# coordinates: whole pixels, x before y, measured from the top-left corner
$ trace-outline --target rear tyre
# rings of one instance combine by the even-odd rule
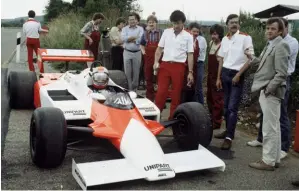
[[[179,123],[172,126],[174,138],[177,139],[179,147],[184,150],[194,150],[198,149],[198,145],[200,144],[205,147],[208,147],[211,142],[213,134],[213,130],[211,126],[208,114],[206,110],[203,105],[197,102],[188,102],[182,104],[178,106],[174,113],[174,118],[179,119]]]
[[[65,157],[67,146],[67,126],[65,118],[63,113],[60,109],[56,108],[44,108],[46,107],[36,109],[33,114],[31,119],[30,130],[30,151],[32,160],[34,164],[41,168],[54,168],[59,166],[63,161]]]
[[[129,89],[128,81],[126,76],[124,72],[119,70],[109,70],[109,75],[112,81],[123,88],[128,89]]]
[[[34,108],[34,86],[37,80],[36,73],[34,72],[20,72],[12,71],[9,73],[8,82],[8,86],[10,98],[9,104],[12,109],[30,109]]]

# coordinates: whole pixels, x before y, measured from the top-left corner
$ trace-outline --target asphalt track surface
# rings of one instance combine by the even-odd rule
[[[172,190],[176,189],[187,190],[195,189],[218,190],[231,189],[235,190],[252,189],[258,190],[262,189],[277,190],[289,190],[296,189],[289,183],[292,179],[299,176],[299,159],[291,155],[282,161],[281,167],[273,172],[255,170],[248,167],[248,163],[257,160],[261,157],[262,152],[261,148],[251,148],[246,146],[246,142],[254,138],[238,130],[231,151],[223,151],[219,149],[222,141],[214,139],[209,149],[226,163],[226,168],[225,172],[207,170],[181,174],[177,175],[175,179],[171,179],[157,182],[148,182],[144,180],[131,181],[122,183],[111,184],[93,188],[96,189],[115,190],[126,189],[140,190],[143,189],[152,190],[167,189]],[[4,152],[2,158],[1,188],[5,190],[54,190],[58,189],[75,190],[80,190],[80,188],[72,176],[71,171],[71,162],[74,157],[77,163],[106,160],[118,158],[121,157],[113,151],[107,152],[102,148],[96,148],[92,151],[82,151],[68,150],[65,160],[61,167],[49,170],[40,169],[34,166],[31,161],[29,149],[29,126],[32,110],[11,110],[9,121],[9,127],[5,142]],[[13,61],[9,66],[9,70],[27,70],[26,63],[17,64]],[[166,153],[179,151],[175,143],[164,146],[163,149]],[[27,53],[23,51],[21,56],[24,61]],[[165,138],[161,142],[162,145],[166,142]],[[169,130],[164,133],[169,134]],[[51,70],[47,67],[46,71]],[[164,112],[164,117],[167,117]]]

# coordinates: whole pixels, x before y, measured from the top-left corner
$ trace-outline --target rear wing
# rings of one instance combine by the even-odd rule
[[[65,49],[43,49],[39,48],[38,51],[38,65],[40,72],[40,73],[44,73],[44,68],[43,63],[46,61],[55,62],[59,62],[63,61],[66,62],[66,70],[68,70],[68,63],[71,62],[93,62],[94,60],[94,56],[91,51],[87,50],[83,50]]]

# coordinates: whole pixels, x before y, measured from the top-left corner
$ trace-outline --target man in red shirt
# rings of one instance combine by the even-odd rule
[[[39,40],[40,32],[48,32],[48,30],[42,29],[41,26],[40,22],[39,22],[34,19],[35,17],[35,12],[32,10],[31,9],[28,13],[28,19],[23,25],[23,32],[26,38],[26,43],[28,55],[28,59],[29,69],[31,71],[35,71],[33,63],[33,50],[37,56],[37,51],[39,47],[40,49],[40,42]],[[43,69],[39,72],[44,72]]]
[[[193,64],[194,66],[193,57],[194,48],[193,45],[193,38],[191,34],[184,29],[184,24],[186,20],[185,14],[177,9],[171,14],[170,19],[173,25],[173,28],[169,28],[164,30],[163,34],[159,42],[158,47],[155,54],[155,59],[154,70],[158,71],[158,87],[155,101],[157,106],[161,112],[164,108],[166,100],[168,96],[168,89],[171,81],[172,85],[171,100],[170,114],[169,119],[171,119],[175,110],[180,103],[181,99],[181,93],[184,85],[184,81],[186,65],[185,63],[188,58],[188,67],[189,71],[187,77],[188,86],[192,85],[194,80],[193,73]],[[163,55],[161,65],[159,61],[163,51]]]

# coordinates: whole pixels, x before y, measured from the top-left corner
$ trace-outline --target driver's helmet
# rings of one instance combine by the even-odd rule
[[[107,85],[109,80],[109,74],[108,70],[104,67],[101,66],[97,68],[97,71],[94,71],[92,75],[92,82],[93,82],[92,84],[94,88],[98,89],[102,89],[106,88]]]

